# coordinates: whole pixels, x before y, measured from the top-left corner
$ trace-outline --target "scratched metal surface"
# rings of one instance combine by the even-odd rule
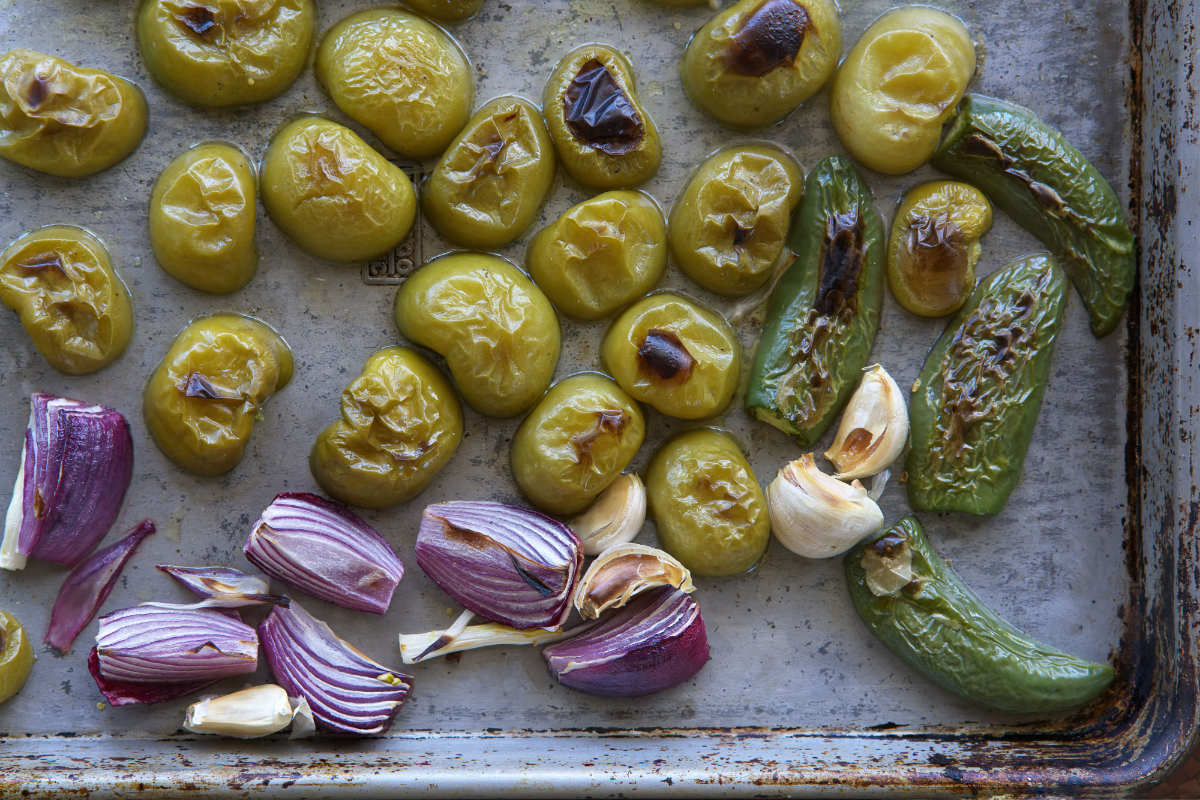
[[[969,790],[1119,792],[1161,774],[1195,731],[1196,525],[1194,372],[1200,295],[1187,258],[1196,259],[1196,132],[1189,70],[1197,10],[1187,2],[1094,0],[958,0],[947,7],[965,18],[986,57],[974,89],[1029,105],[1061,129],[1110,179],[1141,225],[1143,278],[1129,329],[1097,342],[1073,297],[1022,483],[1003,512],[988,520],[953,514],[922,517],[939,548],[980,595],[1021,628],[1076,654],[1120,664],[1118,687],[1090,715],[1062,722],[985,713],[926,683],[870,638],[849,607],[838,560],[812,563],[773,545],[763,566],[747,578],[696,581],[713,649],[713,660],[689,684],[639,701],[599,700],[558,686],[532,648],[482,651],[414,667],[416,690],[387,737],[371,741],[236,742],[196,739],[178,730],[185,701],[144,709],[104,709],[83,664],[94,622],[65,658],[42,648],[26,690],[0,708],[0,793],[77,791],[115,797],[144,787],[158,794],[296,794],[303,797],[612,795],[964,793]],[[263,106],[219,113],[189,109],[152,84],[132,36],[134,2],[0,0],[0,51],[26,46],[129,76],[146,91],[152,112],[148,136],[134,156],[106,173],[72,183],[0,163],[0,241],[49,223],[82,224],[104,239],[133,295],[137,331],[127,354],[101,374],[73,379],[56,374],[33,352],[14,314],[0,315],[0,443],[0,487],[13,482],[29,392],[51,391],[112,405],[126,412],[136,441],[134,482],[112,538],[146,515],[161,526],[128,568],[105,608],[184,597],[152,564],[245,563],[239,551],[250,524],[276,491],[315,489],[306,464],[311,439],[336,415],[339,393],[372,351],[400,340],[389,315],[395,286],[384,283],[404,259],[364,269],[315,262],[287,240],[259,210],[260,273],[245,290],[213,299],[176,283],[157,268],[149,251],[145,218],[151,183],[170,158],[199,140],[228,139],[260,158],[273,127],[300,110],[318,110],[345,123],[308,72],[284,96]],[[632,56],[642,100],[664,135],[664,163],[646,189],[667,209],[693,167],[714,148],[748,138],[767,138],[791,148],[806,166],[840,147],[828,122],[824,92],[776,128],[745,138],[707,121],[685,101],[674,67],[689,36],[712,13],[707,7],[674,10],[639,0],[487,0],[480,16],[453,29],[475,65],[477,104],[504,92],[536,98],[560,55],[583,41],[610,41]],[[255,314],[279,329],[295,348],[297,377],[267,408],[240,467],[222,479],[196,479],[171,466],[148,438],[139,411],[139,388],[174,336],[192,317],[220,309]],[[416,568],[412,547],[419,510],[428,502],[466,497],[519,500],[507,470],[507,444],[518,422],[489,420],[467,411],[467,439],[448,467],[418,499],[393,510],[367,514],[410,566],[389,612],[383,619],[301,599],[364,652],[398,666],[394,634],[440,627],[451,619],[450,601]],[[889,298],[874,353],[903,386],[912,381],[942,324],[912,318]],[[0,575],[0,600],[39,640],[63,572],[36,563],[22,573]],[[718,423],[739,435],[763,484],[798,451],[781,433],[749,422],[737,403]],[[1000,213],[985,243],[983,274],[1040,246]],[[566,326],[559,377],[596,366],[602,324]],[[532,233],[586,193],[561,177],[537,225],[503,254],[519,262]],[[844,51],[889,1],[868,0],[844,4]],[[927,168],[899,179],[867,176],[886,216],[904,189],[935,174]],[[643,467],[658,443],[683,425],[650,412],[647,441],[634,466]],[[731,314],[733,305],[701,292],[673,268],[665,281]],[[321,2],[320,30],[366,3]],[[420,258],[447,248],[426,222],[413,244]],[[892,484],[881,502],[889,521],[907,512],[902,486]],[[758,334],[752,317],[738,327],[748,349]],[[654,543],[652,524],[638,540]]]

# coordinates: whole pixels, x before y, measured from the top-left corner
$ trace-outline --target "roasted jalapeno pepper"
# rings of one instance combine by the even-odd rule
[[[0,704],[9,699],[20,691],[32,669],[34,659],[32,645],[28,636],[16,618],[7,612],[0,610]]]
[[[632,64],[619,52],[608,45],[590,44],[569,52],[557,65],[544,89],[543,112],[562,165],[573,178],[586,186],[599,189],[628,188],[648,181],[657,171],[661,158],[661,141],[655,124],[636,96]]]
[[[113,268],[108,252],[98,238],[75,226],[53,225],[26,234],[10,244],[0,256],[0,301],[19,313],[22,324],[37,349],[55,369],[70,375],[90,374],[109,364],[123,352],[131,338],[133,321],[132,307],[126,287]]]
[[[747,391],[746,408],[754,416],[796,437],[802,446],[810,447],[819,439],[853,392],[868,359],[879,324],[884,278],[882,225],[870,190],[847,159],[833,155],[819,162],[806,179],[804,195],[793,222],[789,245],[797,257],[773,291]]]
[[[581,319],[597,319],[608,315],[648,292],[658,283],[667,266],[666,225],[658,205],[647,194],[626,190],[616,190],[593,197],[568,209],[553,223],[539,232],[530,243],[526,260],[530,273],[559,309],[570,316]]]
[[[428,17],[447,22],[460,22],[473,16],[482,8],[483,0],[406,0],[405,5]]]
[[[222,143],[206,143],[190,149],[174,159],[161,173],[152,190],[149,217],[150,242],[157,261],[166,272],[187,285],[202,291],[220,294],[236,291],[249,282],[257,270],[258,254],[254,239],[256,211],[255,172],[244,154],[234,146]]]
[[[143,396],[143,411],[148,430],[163,453],[182,468],[199,475],[216,476],[233,469],[241,459],[255,423],[267,399],[290,381],[293,365],[291,350],[275,330],[258,320],[235,314],[216,314],[193,321],[176,338],[146,384]]]
[[[827,83],[836,68],[841,49],[841,25],[835,0],[740,0],[711,18],[688,43],[680,67],[682,82],[689,99],[703,111],[723,123],[740,128],[762,127],[780,121]]]
[[[324,35],[318,50],[315,68],[318,78],[343,112],[375,133],[386,146],[401,155],[411,158],[428,158],[441,153],[469,119],[474,97],[473,74],[466,57],[455,41],[439,27],[415,15],[391,8],[376,8],[357,12],[340,21]]]
[[[147,125],[147,104],[140,89],[124,79],[100,70],[79,67],[58,58],[26,49],[15,49],[0,57],[0,157],[39,171],[63,177],[84,177],[109,168],[129,155],[140,143]]]
[[[978,190],[966,184],[952,181],[936,181],[918,185],[905,194],[893,221],[888,243],[887,258],[888,281],[893,294],[903,307],[915,314],[927,317],[941,317],[958,310],[966,300],[975,284],[975,268],[982,249],[979,240],[992,226],[992,211],[986,197]]]
[[[301,116],[282,127],[272,139],[263,163],[260,186],[263,202],[273,221],[305,250],[318,258],[346,262],[365,261],[390,251],[408,235],[415,218],[415,192],[410,178],[345,126],[317,117]]]
[[[791,215],[802,194],[804,177],[801,168],[790,155],[774,147],[740,146],[718,152],[701,165],[673,207],[670,218],[669,239],[671,249],[682,270],[703,287],[723,295],[744,295],[763,285],[771,276],[785,248]]]
[[[555,173],[555,153],[540,112],[532,103],[516,96],[506,96],[493,99],[480,108],[445,151],[422,189],[422,203],[427,217],[446,238],[464,246],[484,249],[503,247],[521,235],[533,221],[551,189]]]
[[[282,94],[298,77],[308,60],[316,19],[314,0],[145,0],[137,16],[138,43],[149,73],[166,89],[188,103],[209,108],[264,102]]]
[[[913,509],[989,514],[999,512],[1019,480],[1024,459],[1036,423],[1049,372],[1054,344],[1061,326],[1066,299],[1066,280],[1049,256],[1037,255],[1019,260],[981,280],[966,303],[933,346],[920,373],[910,407],[910,448],[906,463],[908,495]]]
[[[1114,680],[1113,668],[1074,657],[1027,637],[988,608],[933,549],[916,519],[910,516],[854,548],[845,556],[844,565],[850,595],[857,612],[869,628],[890,650],[935,683],[970,700],[993,709],[1019,713],[1054,713],[1081,706],[1094,700]]]
[[[1091,329],[1098,338],[1114,331],[1128,302],[1136,271],[1135,242],[1113,188],[1086,159],[1056,130],[1042,122],[1031,110],[1015,104],[978,95],[968,95],[932,161],[935,167],[981,188],[995,203],[1050,248],[1077,289],[1091,317]]]
[[[594,374],[581,374],[566,379],[553,386],[524,420],[514,436],[511,454],[511,468],[517,484],[528,498],[542,510],[556,514],[572,514],[585,508],[620,475],[639,449],[645,433],[644,418],[636,402],[607,377]]]
[[[718,315],[676,294],[660,293],[648,296],[624,311],[611,326],[602,343],[602,358],[606,369],[626,392],[664,414],[685,419],[703,419],[722,413],[731,401],[740,377],[741,347],[728,323]]]
[[[458,253],[438,258],[419,269],[401,287],[395,300],[394,317],[402,335],[443,355],[462,397],[477,411],[494,417],[509,417],[527,410],[541,397],[553,377],[562,340],[558,320],[550,301],[527,276],[499,256],[477,253]]]
[[[341,417],[318,436],[310,454],[310,469],[323,489],[341,502],[371,508],[382,508],[405,501],[419,494],[452,457],[462,439],[463,423],[460,404],[451,384],[430,362],[411,349],[391,346],[370,356],[358,377],[348,385],[341,395]]]
[[[750,466],[736,442],[727,435],[711,430],[695,430],[673,437],[655,453],[646,474],[647,501],[655,523],[660,545],[696,574],[704,576],[727,576],[743,574],[755,568],[761,560],[769,543],[770,524],[764,495]]]

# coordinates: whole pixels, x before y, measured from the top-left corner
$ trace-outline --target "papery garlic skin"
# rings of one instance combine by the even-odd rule
[[[811,452],[783,467],[767,489],[767,502],[773,534],[786,548],[801,556],[815,559],[832,557],[844,553],[861,540],[879,529],[883,523],[883,513],[858,481],[847,484],[820,471]]]
[[[597,619],[605,610],[623,607],[636,595],[649,589],[666,585],[674,587],[685,593],[694,591],[690,571],[673,556],[659,549],[635,543],[624,543],[610,548],[601,553],[589,567],[577,586],[573,601],[575,607],[585,619]]]
[[[843,480],[868,477],[886,469],[901,455],[909,434],[909,417],[904,398],[897,384],[881,365],[875,364],[865,370],[859,385],[848,402],[832,445],[824,454],[837,468],[838,472],[834,477]]]
[[[647,507],[646,491],[643,482],[637,474],[627,473],[620,476],[602,492],[586,511],[572,520],[568,524],[582,542],[585,555],[595,556],[614,546],[632,541],[644,526]]]
[[[187,708],[183,725],[186,730],[196,733],[214,734],[238,738],[256,738],[274,733],[288,726],[292,722],[293,710],[286,691],[276,684],[265,684],[252,687],[220,697],[206,699],[192,704]]]

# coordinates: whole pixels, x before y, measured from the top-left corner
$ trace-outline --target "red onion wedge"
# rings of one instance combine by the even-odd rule
[[[177,605],[161,603],[146,603],[157,607],[182,609],[193,608],[238,608],[247,606],[267,604],[288,605],[289,599],[284,596],[267,594],[269,587],[265,580],[233,568],[217,566],[187,567],[160,564],[155,567],[166,573],[182,585],[205,599],[200,602],[188,605]]]
[[[232,615],[209,609],[199,610],[167,609],[143,605],[114,611],[100,618],[96,641],[100,673],[110,680],[143,683],[173,683],[216,679],[253,672],[257,668],[258,638],[255,630]]]
[[[483,617],[516,629],[542,628],[555,631],[562,626],[571,610],[571,598],[583,561],[582,543],[566,525],[534,511],[496,502],[458,501],[429,505],[423,513],[415,549],[418,564],[426,574],[461,605]]]
[[[117,707],[140,704],[153,704],[176,699],[197,693],[218,682],[220,678],[179,683],[140,683],[110,680],[101,674],[97,648],[93,647],[89,653],[87,667],[101,693],[111,706]]]
[[[291,695],[306,698],[318,727],[328,731],[361,735],[373,735],[385,732],[411,691],[412,680],[410,676],[390,670],[369,658],[337,636],[326,623],[311,616],[296,602],[286,609],[275,607],[259,627],[266,659],[276,680]]]
[[[72,567],[82,560],[106,534],[116,518],[132,475],[132,442],[126,419],[116,410],[42,393],[33,394],[21,462],[6,517],[3,539],[0,543],[0,568],[22,570],[30,557]]]
[[[253,527],[243,551],[247,559],[270,576],[324,600],[346,608],[380,614],[385,613],[404,571],[403,564],[380,534],[346,507],[309,493],[281,493],[273,500]]]
[[[74,568],[62,585],[51,613],[49,626],[43,641],[63,653],[67,652],[77,635],[91,620],[110,593],[125,564],[137,549],[143,539],[156,531],[155,523],[144,519],[125,538],[98,552]]]
[[[709,650],[705,628],[698,603],[687,594],[673,587],[665,586],[637,596],[626,605],[576,636],[545,648],[543,653],[551,673],[566,686],[591,694],[618,697],[631,697],[653,693],[676,685],[693,677],[709,659]]]

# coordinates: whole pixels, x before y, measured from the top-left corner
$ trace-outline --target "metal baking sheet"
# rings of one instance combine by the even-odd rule
[[[1089,334],[1082,305],[1073,297],[1022,483],[1002,513],[986,520],[957,514],[922,516],[936,544],[981,596],[1022,629],[1077,654],[1118,664],[1117,686],[1090,715],[1060,721],[986,713],[928,684],[871,639],[848,604],[839,561],[802,561],[774,543],[758,572],[739,579],[697,581],[714,657],[690,683],[638,701],[596,699],[557,686],[533,648],[495,649],[412,667],[416,688],[389,735],[378,739],[238,742],[196,738],[179,730],[184,701],[146,708],[104,708],[83,663],[95,623],[64,658],[43,647],[26,690],[0,708],[0,795],[75,792],[317,797],[804,794],[1123,793],[1160,776],[1182,753],[1196,730],[1197,543],[1197,363],[1200,293],[1195,277],[1197,152],[1194,4],[1166,0],[954,1],[943,6],[960,15],[979,39],[985,62],[974,89],[1029,105],[1066,133],[1116,186],[1141,234],[1141,284],[1126,329],[1098,342]],[[400,340],[389,315],[396,285],[415,263],[448,248],[425,221],[403,250],[374,265],[340,266],[315,261],[289,242],[259,210],[260,272],[246,289],[223,299],[201,294],[172,281],[153,262],[145,227],[150,186],[171,157],[201,140],[231,140],[259,158],[274,127],[297,111],[316,110],[345,123],[308,72],[284,96],[263,106],[218,112],[189,109],[152,83],[136,51],[132,0],[0,0],[0,51],[25,46],[129,76],[146,91],[151,107],[149,134],[134,156],[96,177],[68,182],[0,163],[0,241],[51,222],[81,224],[104,239],[134,296],[135,337],[124,357],[98,375],[74,379],[57,374],[32,350],[14,314],[0,314],[0,443],[0,487],[12,485],[30,392],[56,392],[118,407],[133,425],[135,479],[112,537],[147,515],[161,526],[134,559],[104,608],[184,597],[153,563],[244,563],[240,550],[250,524],[278,490],[315,490],[306,465],[311,440],[337,413],[338,395],[372,351]],[[744,137],[704,119],[684,99],[675,68],[686,41],[713,10],[664,8],[642,0],[487,0],[480,16],[453,29],[477,70],[477,104],[504,92],[536,98],[560,55],[588,40],[612,43],[631,55],[642,99],[664,136],[664,165],[646,188],[667,210],[694,166],[717,147],[762,137],[789,147],[806,167],[840,147],[828,122],[824,92],[776,128]],[[196,315],[225,310],[254,314],[280,329],[296,351],[297,377],[268,406],[239,468],[221,479],[199,479],[174,468],[148,439],[140,413],[140,387],[177,332]],[[305,605],[365,652],[398,667],[394,635],[439,627],[452,619],[451,602],[419,571],[411,554],[417,519],[425,503],[463,497],[519,500],[507,470],[508,443],[518,422],[484,419],[467,410],[465,442],[447,468],[416,501],[368,516],[410,566],[388,614],[381,619],[304,598]],[[874,355],[905,386],[942,326],[906,315],[889,297]],[[63,572],[40,563],[0,578],[0,600],[39,640]],[[737,403],[719,423],[740,437],[763,484],[800,451],[784,435],[747,419]],[[1000,213],[983,249],[982,274],[1040,246]],[[566,325],[559,377],[597,366],[601,324]],[[587,194],[561,176],[537,225],[503,254],[520,262],[531,233]],[[843,2],[844,52],[889,1]],[[899,179],[868,175],[885,216],[905,188],[936,174],[927,168]],[[686,425],[651,413],[639,469],[665,437]],[[321,1],[320,30],[368,3]],[[705,294],[672,269],[667,284],[732,313],[734,305]],[[907,512],[903,488],[893,482],[881,502],[889,521]],[[738,327],[748,349],[759,333],[752,316]]]

